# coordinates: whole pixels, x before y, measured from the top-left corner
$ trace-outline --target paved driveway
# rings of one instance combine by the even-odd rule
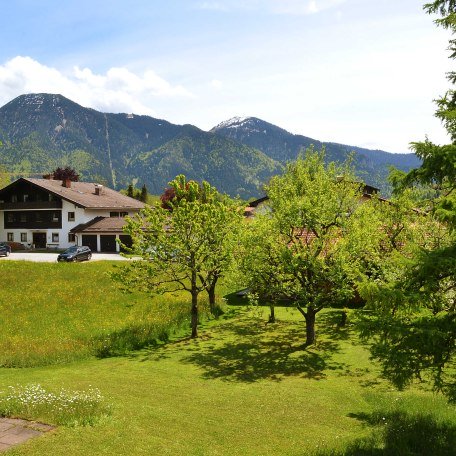
[[[37,253],[25,252],[13,252],[7,257],[0,257],[0,261],[7,260],[18,260],[40,262],[56,262],[58,253],[43,253],[35,252]],[[109,260],[112,261],[127,261],[128,259],[121,256],[121,255],[113,253],[92,253],[92,257],[91,261]]]

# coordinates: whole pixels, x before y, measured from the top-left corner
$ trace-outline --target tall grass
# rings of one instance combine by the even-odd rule
[[[187,323],[189,308],[188,300],[185,295],[156,297],[152,298],[139,293],[123,294],[106,273],[113,270],[114,264],[109,262],[74,264],[49,264],[25,262],[0,262],[0,276],[2,280],[2,291],[0,299],[0,367],[27,367],[68,362],[92,356],[109,356],[144,347],[167,339],[171,333],[178,330]]]

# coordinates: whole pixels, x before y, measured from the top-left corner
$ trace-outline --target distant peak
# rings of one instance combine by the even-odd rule
[[[26,94],[18,96],[17,99],[21,99],[27,102],[34,103],[39,103],[44,101],[45,100],[58,100],[63,97],[59,94],[37,93],[28,93],[30,94]]]
[[[44,93],[29,93],[18,96],[0,108],[0,110],[5,110],[12,109],[17,110],[19,109],[35,111],[36,112],[48,109],[60,109],[64,108],[89,109],[91,108],[85,108],[73,101],[60,94]]]
[[[9,102],[5,106],[30,108],[36,110],[40,110],[44,106],[57,106],[64,102],[71,102],[60,94],[38,93],[27,93],[19,96]]]
[[[215,130],[225,128],[236,128],[242,126],[255,118],[251,117],[244,117],[236,116],[231,118],[220,123],[212,129]]]

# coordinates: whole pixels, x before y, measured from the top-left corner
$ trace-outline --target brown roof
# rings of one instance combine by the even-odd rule
[[[360,183],[363,187],[363,193],[360,199],[371,199],[375,194],[378,200],[382,202],[391,202],[383,197],[378,196],[379,189],[375,187],[366,184]],[[265,196],[260,198],[249,203],[249,204],[244,210],[244,216],[249,217],[253,216],[257,207],[262,203],[269,200],[269,196]]]
[[[70,230],[71,232],[76,233],[92,233],[109,232],[122,233],[125,222],[124,218],[110,217],[96,217],[87,223],[78,225]]]
[[[107,187],[103,187],[100,195],[95,194],[95,186],[99,184],[84,182],[71,182],[71,188],[64,187],[61,180],[27,178],[23,178],[23,180],[38,186],[64,199],[84,208],[103,209],[134,209],[138,210],[144,208],[144,203],[129,197]]]
[[[265,201],[269,200],[269,197],[266,195],[249,203],[249,207],[255,208],[260,204]]]

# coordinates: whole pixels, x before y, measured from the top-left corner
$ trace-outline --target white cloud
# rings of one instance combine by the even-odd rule
[[[223,86],[223,82],[217,79],[213,79],[210,84],[210,86],[214,89],[220,90]]]
[[[104,74],[95,74],[91,69],[75,67],[70,74],[65,74],[57,69],[46,66],[29,57],[18,56],[0,65],[0,104],[2,105],[19,95],[26,93],[59,93],[84,106],[107,112],[133,112],[137,114],[155,115],[151,107],[158,98],[189,98],[194,97],[189,91],[180,85],[173,85],[150,70],[145,71],[142,75],[138,75],[125,68],[115,67],[111,68]]]
[[[310,13],[314,13],[318,12],[317,2],[315,1],[310,1],[307,6],[307,11]]]

